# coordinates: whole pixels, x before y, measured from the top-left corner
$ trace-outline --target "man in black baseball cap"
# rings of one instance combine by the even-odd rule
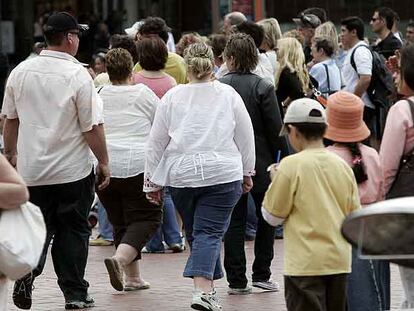
[[[89,29],[88,25],[84,24],[79,24],[76,19],[75,17],[74,17],[70,14],[66,12],[59,12],[52,14],[48,19],[46,24],[44,27],[44,32],[66,32],[72,30],[79,30],[80,32],[85,31]]]
[[[39,56],[22,62],[11,73],[7,82],[2,114],[6,115],[4,135],[5,139],[4,150],[9,161],[14,161],[28,186],[31,201],[40,207],[46,224],[47,234],[44,250],[38,265],[33,271],[15,282],[13,293],[13,302],[18,308],[29,310],[32,306],[32,293],[34,280],[43,272],[49,245],[53,237],[52,258],[59,285],[65,299],[65,309],[81,309],[94,307],[94,299],[87,294],[89,285],[85,278],[90,230],[87,219],[94,196],[94,181],[93,164],[90,159],[90,150],[94,153],[98,161],[97,172],[98,188],[103,189],[109,184],[110,174],[103,125],[101,104],[90,74],[75,57],[79,46],[79,34],[88,27],[80,25],[71,14],[60,12],[50,16],[44,28],[44,36],[47,43],[47,49],[42,50]],[[19,144],[19,156],[17,157],[17,140]]]
[[[83,31],[85,31],[89,29],[88,25],[83,24],[79,24],[75,17],[70,14],[66,12],[58,12],[52,14],[48,19],[43,29],[45,40],[50,50],[56,50],[62,52],[66,52],[72,56],[76,56],[79,46],[79,37]]]
[[[305,14],[301,13],[297,18],[293,18],[293,20],[296,24],[299,32],[304,39],[304,46],[305,60],[307,64],[312,60],[311,49],[311,41],[314,35],[316,27],[317,27],[321,24],[321,20],[317,16],[313,14]]]

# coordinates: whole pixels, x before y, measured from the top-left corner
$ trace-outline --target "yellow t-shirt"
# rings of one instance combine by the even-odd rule
[[[168,54],[168,58],[164,68],[163,71],[171,76],[176,80],[177,84],[185,84],[188,82],[187,79],[187,74],[185,65],[184,61],[182,57],[175,53],[169,52]],[[133,71],[138,72],[142,70],[142,68],[138,62],[134,67]]]
[[[262,206],[273,216],[286,219],[284,225],[284,274],[290,276],[309,276],[347,273],[351,272],[351,248],[341,235],[340,228],[344,219],[350,212],[360,208],[357,185],[352,170],[347,163],[338,156],[322,148],[317,149],[308,149],[283,159],[280,164],[273,180],[266,193]]]

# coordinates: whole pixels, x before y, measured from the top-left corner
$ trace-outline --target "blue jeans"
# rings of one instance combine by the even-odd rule
[[[185,277],[204,277],[210,280],[215,280],[223,277],[223,272],[220,259],[221,243],[230,221],[230,217],[233,209],[242,194],[242,189],[240,180],[229,183],[197,188],[175,188],[171,187],[171,193],[174,203],[182,218],[191,252],[186,265],[183,275]]]
[[[358,250],[353,246],[352,253],[352,271],[348,279],[348,304],[349,310],[356,311],[378,311],[387,310],[390,308],[389,293],[390,283],[389,264],[388,262],[379,260],[363,260],[358,258]]]
[[[98,227],[99,234],[104,240],[113,241],[113,228],[111,224],[108,219],[107,214],[105,209],[100,201],[98,201],[97,205],[98,213],[98,217],[99,229]]]
[[[163,239],[168,245],[175,244],[182,244],[181,235],[176,216],[174,203],[173,203],[170,192],[168,188],[166,188],[164,194],[163,219],[161,225],[151,239],[146,245],[146,248],[150,251],[164,251]]]

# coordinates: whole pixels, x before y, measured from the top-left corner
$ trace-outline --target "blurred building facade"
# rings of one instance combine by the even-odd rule
[[[368,22],[375,7],[384,6],[389,6],[399,13],[402,20],[408,20],[414,16],[414,1],[410,0],[0,0],[0,35],[1,49],[9,55],[11,62],[15,63],[23,59],[29,54],[34,41],[41,39],[41,24],[44,14],[61,10],[69,11],[78,17],[79,21],[88,23],[95,28],[100,21],[104,21],[108,27],[109,33],[122,33],[124,28],[131,26],[134,22],[149,16],[159,16],[164,18],[177,38],[184,32],[197,31],[202,34],[206,34],[220,31],[223,16],[234,9],[243,12],[252,20],[257,20],[267,17],[276,17],[280,23],[290,23],[292,18],[307,7],[316,6],[325,8],[330,19],[335,22],[339,22],[341,18],[351,15],[358,15]]]

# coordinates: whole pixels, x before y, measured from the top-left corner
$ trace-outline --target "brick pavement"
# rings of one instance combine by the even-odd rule
[[[99,311],[103,310],[142,311],[154,311],[158,310],[169,311],[191,310],[189,306],[191,300],[192,280],[182,278],[182,271],[188,254],[187,251],[181,254],[144,254],[141,265],[143,277],[151,283],[151,289],[135,292],[124,293],[113,290],[109,283],[103,262],[104,258],[113,254],[113,247],[91,247],[87,269],[86,278],[91,283],[90,292],[96,302],[96,307],[88,310]],[[226,283],[224,279],[217,282],[218,293],[223,305],[223,310],[227,311],[262,310],[282,311],[286,310],[283,295],[282,261],[283,245],[281,241],[276,241],[275,246],[276,258],[272,265],[273,278],[281,284],[281,291],[277,293],[266,293],[255,289],[253,295],[241,296],[227,296],[226,291]],[[33,310],[37,311],[56,310],[64,310],[64,301],[56,282],[50,254],[43,275],[36,280],[33,296]],[[403,295],[397,268],[392,266],[392,305],[396,310]],[[246,251],[250,267],[253,257],[253,242],[246,242]],[[8,310],[17,310],[10,301]]]

